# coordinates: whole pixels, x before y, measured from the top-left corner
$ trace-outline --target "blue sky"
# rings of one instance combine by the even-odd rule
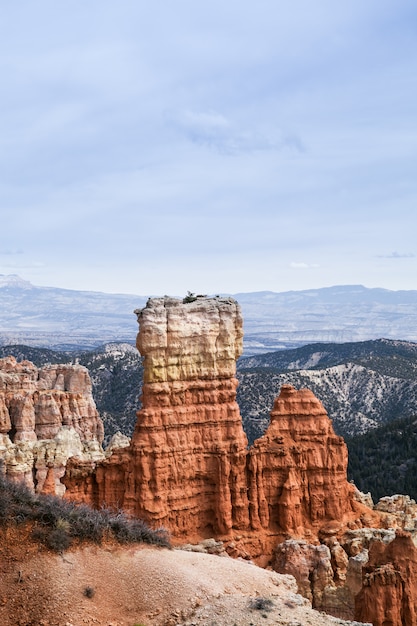
[[[263,290],[282,291],[351,284],[398,289],[417,289],[417,6],[414,0],[351,0],[347,2],[299,0],[223,0],[127,1],[5,1],[0,14],[0,35],[2,95],[0,102],[0,274],[17,274],[37,285],[137,294],[232,293]]]

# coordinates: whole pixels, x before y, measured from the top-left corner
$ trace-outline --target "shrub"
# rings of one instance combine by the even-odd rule
[[[46,546],[52,550],[60,553],[68,549],[71,543],[71,539],[66,530],[62,528],[56,528],[45,534],[44,542]]]
[[[80,541],[92,541],[99,544],[106,534],[122,543],[145,543],[165,547],[170,547],[168,534],[164,529],[152,530],[141,520],[130,517],[122,511],[115,512],[105,508],[97,511],[85,504],[78,505],[74,503],[55,496],[45,495],[36,495],[24,485],[11,482],[2,476],[0,470],[0,525],[5,525],[11,523],[19,524],[30,521],[35,523],[32,532],[32,538],[42,543],[52,550],[62,552],[70,546],[73,539]]]
[[[86,586],[83,592],[83,595],[86,597],[91,599],[95,594],[95,592],[94,588],[90,586]]]
[[[183,303],[189,303],[193,302],[197,300],[197,296],[193,293],[189,291],[187,291],[187,297],[186,295],[183,299]]]
[[[274,606],[273,601],[268,598],[260,597],[256,597],[258,598],[251,599],[249,603],[249,607],[250,609],[268,612],[272,611],[272,610]]]

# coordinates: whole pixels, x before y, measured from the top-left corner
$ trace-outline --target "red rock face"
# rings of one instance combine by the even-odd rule
[[[369,555],[369,561],[364,571],[363,586],[356,598],[355,607],[355,619],[371,623],[375,626],[415,626],[417,622],[417,550],[408,532],[397,530],[395,539],[387,545],[376,541],[371,547]]]
[[[60,479],[64,476],[67,459],[71,456],[88,457],[95,460],[105,457],[101,448],[104,430],[93,399],[91,383],[87,369],[81,366],[53,365],[38,369],[33,363],[26,361],[19,363],[12,356],[0,360],[0,455],[4,463],[4,470],[10,479],[24,482],[30,487],[39,492],[63,494],[65,488]]]
[[[55,494],[66,484],[66,497],[100,506],[123,508],[154,526],[165,526],[178,542],[196,542],[207,537],[223,538],[229,554],[270,562],[276,570],[295,574],[301,592],[312,600],[314,606],[339,616],[372,622],[375,626],[409,626],[417,624],[417,555],[409,536],[397,530],[397,538],[388,545],[363,526],[411,525],[416,515],[413,506],[397,497],[386,500],[380,511],[372,511],[359,499],[354,487],[347,482],[347,449],[341,437],[336,436],[321,402],[308,390],[283,386],[271,413],[271,422],[265,434],[248,450],[236,397],[236,361],[242,351],[242,320],[238,304],[230,298],[199,298],[185,302],[166,297],[151,300],[138,315],[140,327],[137,344],[145,362],[142,402],[131,444],[119,440],[108,459],[94,446],[83,456],[80,445],[101,437],[102,431],[91,397],[91,386],[85,369],[53,366],[38,371],[31,363],[18,364],[12,359],[4,360],[0,372],[0,444],[10,456],[6,433],[13,435],[17,452],[9,464],[9,473],[31,481],[35,465],[38,490]],[[55,438],[53,451],[38,440]],[[361,574],[367,562],[369,545],[370,557],[361,586]]]
[[[237,303],[230,298],[200,299],[184,304],[178,300],[163,298],[149,301],[147,307],[139,313],[140,327],[137,344],[144,358],[143,408],[137,413],[137,423],[129,451],[117,452],[96,470],[97,486],[86,487],[81,477],[73,480],[74,471],[65,478],[69,494],[79,491],[87,501],[91,491],[96,491],[98,500],[114,506],[120,506],[157,526],[163,525],[178,537],[199,538],[228,533],[233,528],[248,528],[249,522],[245,467],[247,443],[236,399],[236,360],[242,350],[242,318]]]
[[[352,486],[346,480],[348,459],[346,446],[342,438],[335,435],[330,421],[323,406],[310,390],[304,389],[298,391],[289,385],[284,385],[271,413],[270,425],[262,438],[257,440],[248,454],[249,484],[249,496],[253,528],[277,528],[294,536],[303,537],[307,528],[316,528],[326,520],[342,520],[349,513],[357,509],[353,496]]]
[[[176,537],[189,541],[210,536],[230,536],[232,531],[244,531],[249,544],[263,535],[304,537],[307,532],[316,534],[323,523],[342,518],[356,510],[351,487],[346,481],[347,451],[343,440],[335,435],[325,409],[310,391],[284,387],[274,405],[268,430],[249,452],[236,399],[236,361],[242,350],[242,320],[239,305],[231,298],[202,298],[186,303],[170,298],[151,299],[138,316],[140,327],[137,343],[144,360],[143,408],[137,413],[137,422],[130,448],[115,453],[93,472],[85,466],[81,472],[72,464],[66,475],[67,495],[96,503],[122,507],[156,526],[164,525]]]
[[[81,441],[96,439],[101,443],[104,435],[104,429],[93,399],[91,382],[87,369],[78,365],[52,365],[39,368],[29,361],[17,362],[13,356],[0,359],[0,433],[9,435],[12,442],[29,441],[54,438],[61,426],[73,427],[80,436]]]

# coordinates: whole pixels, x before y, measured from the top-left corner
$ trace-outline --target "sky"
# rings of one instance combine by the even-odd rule
[[[16,274],[38,286],[144,295],[182,295],[189,291],[208,294],[313,289],[346,283],[391,289],[417,289],[417,5],[415,0],[255,0],[117,0],[60,0],[3,0],[0,15],[1,98],[0,105],[0,274]]]

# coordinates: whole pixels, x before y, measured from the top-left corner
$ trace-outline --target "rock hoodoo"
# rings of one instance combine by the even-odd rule
[[[63,495],[65,488],[60,481],[65,472],[65,466],[69,457],[76,456],[96,461],[104,457],[101,446],[103,438],[103,425],[96,408],[92,395],[92,386],[87,369],[78,365],[52,365],[39,368],[29,361],[17,362],[13,356],[0,359],[0,455],[3,460],[5,473],[10,477],[24,482],[38,491]]]
[[[138,312],[139,329],[137,345],[143,357],[144,373],[142,408],[137,414],[137,423],[130,447],[115,452],[92,473],[88,467],[69,466],[65,480],[68,495],[81,500],[122,507],[153,524],[166,526],[174,536],[189,541],[211,536],[230,536],[232,531],[241,531],[247,536],[284,538],[288,535],[301,537],[315,537],[322,524],[356,515],[360,507],[353,495],[354,487],[346,481],[347,450],[342,438],[335,435],[330,420],[321,404],[310,391],[284,386],[271,414],[271,425],[249,451],[236,398],[236,361],[242,350],[242,319],[239,305],[231,298],[213,298],[199,297],[186,301],[166,297],[150,299],[145,308]]]
[[[347,463],[347,449],[343,439],[335,434],[330,420],[323,406],[310,390],[304,389],[298,391],[288,385],[284,385],[272,408],[270,424],[265,433],[248,452],[249,495],[251,508],[252,527],[278,528],[294,536],[304,536],[307,530],[316,528],[326,520],[342,520],[351,512],[358,509],[353,497],[353,487],[346,481]]]
[[[165,525],[174,536],[181,536],[188,540],[227,534],[233,527],[243,529],[249,526],[246,474],[247,439],[242,427],[240,412],[236,400],[236,361],[242,350],[242,318],[238,304],[231,298],[201,298],[185,303],[179,300],[165,297],[150,299],[144,309],[137,312],[140,326],[137,345],[144,359],[144,380],[142,392],[142,408],[137,415],[137,422],[130,447],[116,452],[98,467],[93,477],[87,468],[74,465],[65,479],[69,494],[78,499],[122,507],[156,525]]]

